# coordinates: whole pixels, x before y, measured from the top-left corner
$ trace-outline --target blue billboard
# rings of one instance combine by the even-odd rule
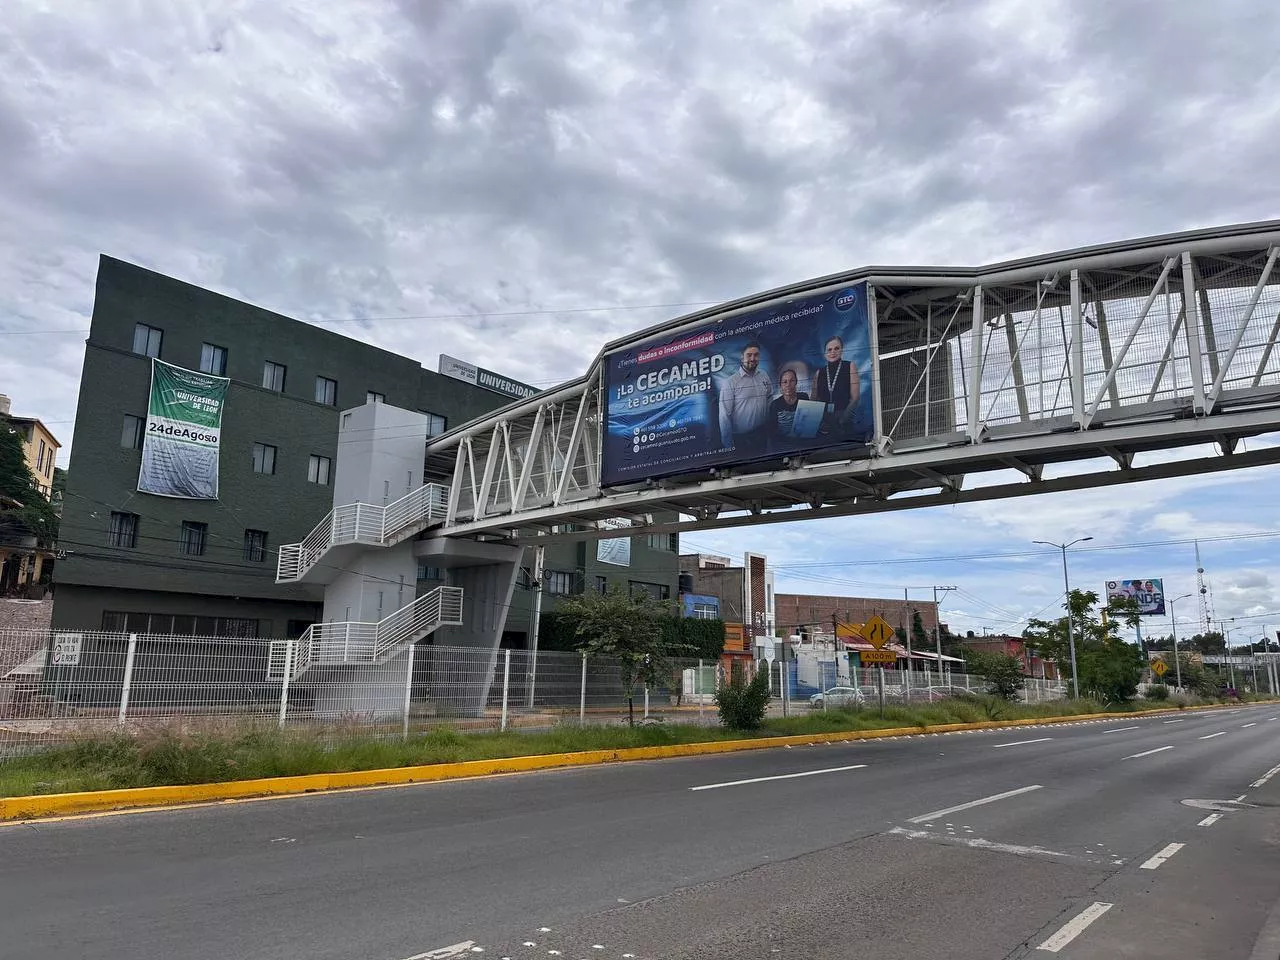
[[[872,365],[866,283],[786,302],[726,319],[709,320],[702,326],[616,352],[605,360],[607,419],[603,440],[601,484],[611,485],[831,448],[865,445],[874,438]]]

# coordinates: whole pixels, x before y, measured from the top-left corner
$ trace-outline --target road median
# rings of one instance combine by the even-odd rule
[[[924,724],[876,729],[844,730],[781,736],[777,735],[503,757],[322,773],[198,783],[0,797],[0,821],[18,821],[60,816],[316,793],[332,791],[424,783],[623,762],[719,754],[781,747],[1032,726],[1175,713],[1208,709],[1222,709],[1221,704],[1125,713],[1092,713],[971,722]]]

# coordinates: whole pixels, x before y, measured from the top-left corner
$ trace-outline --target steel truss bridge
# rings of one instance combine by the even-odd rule
[[[1280,445],[1241,449],[1240,440],[1280,429],[1280,358],[1274,349],[1280,330],[1280,220],[1110,244],[979,267],[868,267],[780,288],[685,316],[608,344],[583,377],[459,427],[426,444],[426,480],[447,490],[446,507],[427,535],[538,543],[552,539],[618,535],[611,521],[630,520],[633,533],[694,530],[890,511],[1109,485],[1280,462]],[[604,358],[617,350],[745,312],[866,281],[869,285],[876,441],[865,446],[613,487],[600,487]]]

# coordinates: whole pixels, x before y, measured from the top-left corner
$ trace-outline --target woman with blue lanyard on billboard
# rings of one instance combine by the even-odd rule
[[[843,358],[844,344],[840,336],[833,336],[826,341],[824,350],[826,365],[815,372],[813,378],[813,398],[825,404],[823,433],[832,436],[841,436],[849,433],[860,395],[860,379],[856,364]]]

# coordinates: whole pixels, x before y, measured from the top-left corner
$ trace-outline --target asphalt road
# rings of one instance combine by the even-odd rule
[[[452,956],[602,958],[997,958],[1053,955],[1072,960],[1115,958],[1278,960],[1280,949],[1280,774],[1260,783],[1280,762],[1280,707],[1272,705],[1178,717],[1131,719],[793,748],[271,800],[0,826],[0,958],[407,960]],[[1237,801],[1216,811],[1184,801]]]

